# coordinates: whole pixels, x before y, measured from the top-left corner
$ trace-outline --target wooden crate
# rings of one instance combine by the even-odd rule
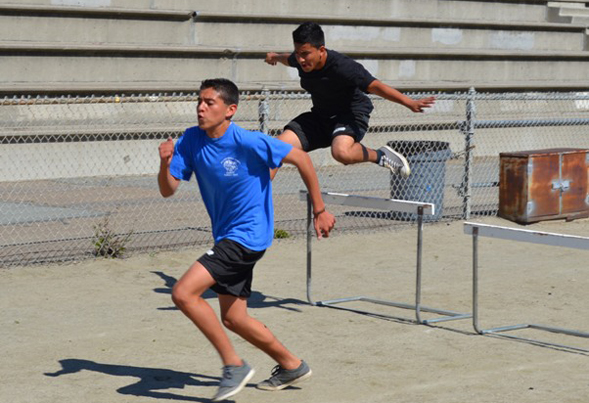
[[[585,149],[559,148],[554,149],[527,151],[500,154],[500,175],[499,216],[516,222],[525,224],[545,220],[564,218],[569,220],[589,216],[589,150]]]

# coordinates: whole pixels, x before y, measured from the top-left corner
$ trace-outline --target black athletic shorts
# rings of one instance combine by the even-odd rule
[[[298,116],[288,123],[284,129],[292,130],[298,137],[302,145],[304,151],[308,152],[317,149],[330,147],[332,143],[333,138],[339,135],[345,135],[353,137],[356,142],[360,142],[363,138],[368,128],[369,119],[369,115],[365,114],[348,114],[334,115],[330,117],[325,116],[312,112],[307,112]]]
[[[198,259],[198,262],[202,264],[209,272],[216,282],[211,288],[215,292],[219,294],[231,295],[248,298],[251,294],[251,289],[253,274],[253,269],[258,260],[264,255],[265,251],[253,251],[234,241],[229,239],[223,239]]]

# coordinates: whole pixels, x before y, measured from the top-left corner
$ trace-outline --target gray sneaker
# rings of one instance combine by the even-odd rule
[[[408,163],[404,156],[387,146],[384,146],[378,149],[382,154],[382,155],[378,163],[381,167],[389,168],[393,174],[400,175],[404,177],[408,177],[411,171]]]
[[[253,376],[255,372],[244,360],[242,366],[223,366],[223,372],[218,391],[212,399],[214,401],[219,401],[224,400],[240,392],[244,388],[247,383]]]
[[[288,370],[284,369],[279,365],[275,366],[271,373],[272,376],[268,379],[258,383],[256,387],[263,390],[275,391],[283,389],[289,386],[302,381],[311,377],[312,372],[309,366],[303,361],[302,361],[300,366],[293,370]]]

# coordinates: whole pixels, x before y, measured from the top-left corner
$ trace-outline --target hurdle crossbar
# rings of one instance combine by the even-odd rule
[[[488,334],[495,334],[528,328],[580,337],[589,337],[589,333],[580,331],[550,326],[529,323],[503,326],[485,329],[479,327],[479,296],[478,237],[486,237],[553,246],[558,246],[585,250],[589,250],[589,238],[562,234],[536,231],[512,228],[467,222],[464,222],[464,233],[468,235],[472,235],[473,247],[473,253],[472,257],[473,267],[473,314],[472,314],[474,330],[479,334],[483,335]],[[585,351],[589,351],[570,346],[551,343],[543,343],[563,348]],[[506,337],[528,341],[538,342],[538,341],[510,335]]]
[[[472,315],[453,311],[428,307],[421,305],[422,252],[423,248],[423,215],[435,215],[435,204],[427,203],[353,195],[330,192],[322,192],[322,197],[325,203],[337,205],[410,213],[417,214],[417,244],[415,304],[404,303],[373,298],[365,296],[359,296],[317,301],[312,300],[312,241],[314,233],[312,204],[307,191],[300,191],[300,199],[307,202],[307,297],[309,304],[317,306],[324,306],[377,316],[412,321],[423,324],[468,318]],[[416,319],[411,319],[340,306],[335,305],[353,301],[360,301],[406,309],[414,310]],[[435,313],[442,316],[429,319],[422,319],[421,312]]]

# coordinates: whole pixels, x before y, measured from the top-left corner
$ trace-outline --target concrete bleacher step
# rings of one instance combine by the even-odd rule
[[[375,19],[388,18],[411,18],[474,21],[490,21],[545,22],[545,4],[541,3],[537,4],[524,3],[515,1],[511,2],[468,1],[454,0],[396,0],[330,1],[300,0],[266,2],[236,3],[231,0],[218,0],[214,2],[201,2],[197,10],[217,13],[230,11],[235,14],[257,14],[262,13],[283,16],[306,14],[319,15],[330,15],[336,17],[363,17]]]
[[[0,1],[0,13],[7,15],[57,17],[61,17],[65,16],[74,17],[111,18],[157,20],[184,21],[192,18],[193,10],[168,10],[145,8],[127,8],[129,2],[126,3],[127,6],[121,8],[113,7],[105,7],[83,6],[83,3],[76,6],[68,6],[66,2],[62,3],[56,2],[50,5],[36,4],[29,4],[25,1],[17,3]]]
[[[275,2],[253,2],[247,13],[238,12],[242,5],[237,5],[231,13],[219,9],[229,1],[221,0],[205,4],[188,0],[168,1],[118,0],[81,2],[30,0],[17,4],[0,0],[0,54],[3,60],[0,92],[71,91],[151,91],[194,90],[202,79],[213,76],[229,77],[245,86],[265,86],[271,88],[299,88],[295,69],[268,66],[262,62],[267,51],[288,52],[292,51],[291,32],[302,21],[312,19],[322,24],[325,30],[329,47],[358,59],[378,78],[402,88],[463,88],[477,84],[486,87],[501,87],[508,83],[518,86],[562,88],[575,86],[587,80],[586,27],[569,21],[561,23],[541,21],[539,10],[546,11],[546,5],[496,3],[494,8],[481,1],[366,0],[362,14],[357,2],[337,2],[330,14],[303,14],[311,0]],[[91,7],[53,5],[78,3],[95,5]],[[196,5],[209,9],[192,12],[190,8]],[[300,13],[287,12],[297,3]],[[315,9],[322,10],[326,3],[318,1]],[[419,14],[409,15],[419,6],[423,8]]]
[[[587,6],[589,2],[582,2],[562,1],[554,2],[555,1],[546,3],[549,10],[549,20],[559,22],[569,22],[573,24],[578,24],[589,25],[589,7]]]
[[[171,84],[193,90],[202,79],[214,76],[224,76],[241,83],[255,83],[273,88],[298,87],[298,78],[295,69],[278,66],[274,67],[265,64],[263,60],[267,50],[263,48],[231,49],[219,47],[175,46],[90,45],[80,44],[12,44],[0,43],[0,54],[3,60],[3,85],[6,92],[19,87],[23,90],[50,83],[56,87],[73,88],[77,85],[90,85],[97,82],[119,88],[124,85],[153,90],[162,89]],[[408,86],[421,87],[447,85],[468,87],[474,82],[490,86],[508,81],[526,82],[533,86],[566,86],[571,83],[587,82],[589,78],[589,52],[519,51],[503,51],[493,50],[479,51],[455,49],[402,49],[363,48],[349,49],[345,52],[365,65],[376,77]]]
[[[207,46],[248,47],[254,42],[261,46],[290,45],[291,32],[301,21],[312,20],[324,25],[330,46],[337,48],[352,46],[420,47],[454,47],[484,49],[559,50],[582,50],[584,46],[584,26],[566,24],[501,20],[497,21],[466,19],[368,17],[360,15],[281,14],[266,13],[248,14],[223,12],[82,7],[11,5],[0,4],[0,37],[4,41],[46,42],[127,43],[197,45]]]
[[[5,4],[0,4],[0,37],[4,41],[51,42],[112,43],[151,43],[156,44],[175,43],[186,44],[190,43],[193,12],[185,10],[160,10],[49,6],[40,6]]]
[[[235,16],[231,19],[223,14],[204,14],[197,17],[195,22],[84,18],[0,15],[0,37],[5,43],[22,41],[28,43],[42,42],[95,44],[192,45],[235,48],[252,47],[252,37],[256,45],[263,47],[292,47],[291,34],[298,25],[297,21],[311,20],[312,16],[300,16],[276,23],[274,17],[267,15]],[[313,20],[321,23],[326,34],[327,47],[342,50],[352,47],[415,48],[444,48],[542,50],[570,51],[585,50],[585,27],[572,26],[568,24],[526,24],[498,23],[492,26],[488,24],[451,21],[407,20],[384,20],[330,19],[317,17]]]
[[[339,17],[360,16],[371,18],[414,18],[418,16],[423,19],[456,19],[463,20],[537,22],[545,22],[546,2],[515,1],[505,2],[449,0],[374,0],[352,1],[309,0],[253,1],[237,2],[233,0],[219,0],[204,2],[200,0],[33,0],[0,0],[0,4],[13,5],[53,7],[74,6],[81,10],[86,9],[120,9],[147,10],[158,12],[162,10],[175,11],[183,11],[231,12],[235,14],[270,14],[278,16],[285,16],[301,14],[328,15]]]
[[[203,45],[233,44],[246,47],[251,43],[252,38],[256,38],[256,43],[262,46],[266,45],[283,44],[291,46],[291,34],[301,21],[314,21],[321,24],[326,34],[327,46],[336,49],[365,46],[389,48],[467,48],[475,50],[488,49],[501,49],[573,51],[585,49],[585,26],[554,23],[496,21],[496,22],[448,19],[398,18],[335,17],[331,16],[298,14],[290,16],[277,16],[269,14],[235,14],[204,12],[197,12],[195,17],[197,34],[196,42]],[[210,24],[214,24],[220,29],[210,30]],[[260,29],[265,29],[266,36],[260,33]],[[232,37],[231,31],[238,32]],[[219,32],[225,33],[221,38]]]

